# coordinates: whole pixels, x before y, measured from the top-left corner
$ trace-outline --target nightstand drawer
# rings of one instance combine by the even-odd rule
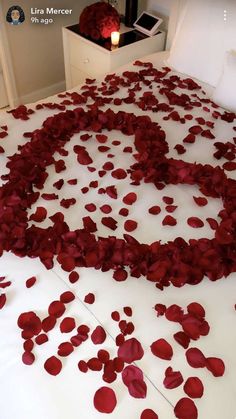
[[[104,52],[96,48],[91,44],[91,45],[87,42],[82,40],[78,41],[74,36],[71,36],[69,47],[70,59],[71,65],[84,72],[91,76],[96,76],[104,73],[109,70],[109,56]]]

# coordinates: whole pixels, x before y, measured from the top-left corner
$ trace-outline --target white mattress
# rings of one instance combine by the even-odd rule
[[[181,386],[174,390],[167,390],[163,385],[164,372],[168,366],[183,373],[184,380],[193,375],[201,378],[205,386],[204,398],[195,400],[199,414],[199,419],[234,419],[236,415],[236,369],[235,346],[236,341],[235,314],[235,273],[226,279],[213,282],[206,279],[196,286],[187,285],[180,289],[172,287],[159,291],[154,284],[142,278],[138,279],[130,277],[124,282],[117,282],[112,279],[112,272],[103,272],[92,269],[79,269],[80,280],[73,285],[68,281],[68,273],[63,271],[57,262],[49,272],[38,260],[26,258],[21,259],[9,253],[5,253],[0,259],[0,276],[4,275],[13,283],[6,291],[7,303],[0,313],[0,419],[85,419],[106,417],[93,408],[93,395],[98,388],[107,384],[102,381],[101,372],[81,373],[77,367],[78,361],[96,356],[97,350],[102,348],[110,351],[111,355],[115,356],[116,348],[114,340],[119,331],[117,325],[111,318],[111,312],[117,310],[121,312],[123,307],[131,306],[133,310],[134,334],[142,343],[145,353],[143,359],[135,363],[143,370],[148,391],[146,400],[131,398],[120,377],[109,386],[115,390],[118,402],[110,419],[138,419],[144,409],[150,408],[157,412],[159,419],[174,419],[173,407],[181,397],[186,397]],[[193,215],[203,218],[214,217],[221,207],[220,200],[209,198],[209,204],[202,209],[193,203],[192,195],[200,196],[196,187],[168,185],[163,191],[158,191],[150,184],[142,185],[136,189],[139,199],[130,210],[130,217],[138,221],[138,229],[131,234],[141,242],[148,243],[161,239],[163,243],[176,237],[190,238],[213,237],[213,233],[207,225],[200,229],[193,229],[187,226],[186,218]],[[48,375],[43,368],[45,360],[56,353],[58,344],[67,339],[56,328],[49,334],[49,342],[35,349],[36,362],[30,367],[21,363],[22,341],[16,322],[20,313],[33,310],[42,318],[46,316],[49,303],[58,298],[64,290],[73,290],[77,297],[69,306],[65,315],[75,317],[79,324],[87,324],[92,329],[101,323],[107,332],[107,338],[103,345],[94,346],[90,340],[76,349],[70,356],[64,359],[62,373],[55,377]],[[80,188],[98,178],[97,172],[91,173],[85,168],[77,164],[76,160],[62,157],[67,163],[67,171],[58,174],[51,168],[43,191],[55,192],[52,186],[54,182],[62,177],[67,180],[75,177],[79,179],[78,187],[68,186],[57,192],[61,198],[77,197],[77,205],[65,211],[56,201],[38,200],[37,206],[46,205],[49,215],[62,210],[71,229],[82,227],[81,217],[88,215],[98,224],[98,236],[107,237],[114,234],[122,238],[124,219],[118,213],[123,196],[132,189],[127,178],[121,182],[109,177],[99,179],[99,187],[116,183],[120,200],[115,201],[106,197],[106,203],[112,205],[114,218],[118,221],[118,228],[114,233],[99,222],[102,214],[99,210],[91,214],[85,211],[84,204],[92,202],[99,206],[105,203],[104,195],[98,195],[94,188],[86,195],[81,195]],[[209,335],[193,343],[190,347],[198,347],[208,356],[221,357],[226,365],[225,375],[217,380],[205,369],[192,369],[186,362],[183,348],[175,343],[172,335],[181,328],[163,318],[157,318],[153,308],[157,302],[168,305],[175,304],[185,307],[192,301],[200,302],[206,310],[206,317],[211,327]],[[15,120],[10,114],[0,113],[0,126],[7,124],[9,128],[9,136],[1,142],[7,153],[0,155],[0,175],[6,173],[6,155],[11,155],[17,151],[17,146],[27,141],[22,134],[40,127],[45,118],[57,112],[43,109],[32,115],[28,121]],[[191,123],[181,126],[172,121],[162,121],[163,114],[150,113],[151,119],[160,123],[166,132],[170,149],[169,156],[179,158],[173,147],[182,140]],[[189,147],[187,153],[179,157],[190,162],[198,162],[216,165],[216,161],[213,157],[214,148],[211,141],[202,139]],[[132,139],[116,132],[110,132],[109,141],[117,139],[123,143],[119,147],[111,146],[116,156],[112,159],[115,167],[128,167],[134,161],[131,154],[122,154],[123,144],[132,145]],[[164,361],[154,357],[149,349],[151,342],[164,337],[174,347],[174,358],[170,361]],[[176,214],[178,221],[177,227],[163,227],[161,222],[165,214],[162,196],[173,196],[178,207]],[[214,131],[217,139],[226,141],[233,136],[233,125],[218,120]],[[88,150],[95,159],[93,165],[99,170],[104,162],[110,159],[97,152],[94,141]],[[159,67],[166,57],[166,53],[159,53],[145,58]],[[147,210],[154,204],[162,206],[162,212],[154,220]],[[122,105],[122,110],[141,115],[143,111],[132,105]],[[89,305],[84,303],[84,298],[90,291],[96,295],[95,304]],[[32,276],[37,276],[37,283],[30,289],[25,288],[25,280]],[[73,156],[72,148],[78,141],[80,135],[75,135],[66,147]],[[203,112],[196,108],[193,112],[199,117]],[[58,102],[63,100],[55,97],[47,100]],[[119,70],[132,69],[131,64]],[[40,225],[48,226],[47,220]],[[34,205],[30,213],[34,213]]]

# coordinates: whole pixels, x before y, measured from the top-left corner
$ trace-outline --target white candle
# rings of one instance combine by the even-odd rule
[[[115,31],[111,33],[111,43],[113,46],[117,46],[119,44],[120,34],[120,33]]]

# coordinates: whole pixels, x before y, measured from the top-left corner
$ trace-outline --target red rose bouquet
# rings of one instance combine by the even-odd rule
[[[79,24],[80,28],[80,32],[84,35],[90,37],[94,40],[105,39],[111,37],[111,32],[119,30],[120,26],[120,18],[118,13],[114,7],[109,4],[105,2],[97,2],[85,8],[81,14]]]

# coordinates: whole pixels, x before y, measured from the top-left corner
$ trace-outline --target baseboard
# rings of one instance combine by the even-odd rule
[[[25,104],[27,104],[35,102],[54,95],[58,93],[66,90],[65,80],[64,82],[64,80],[60,82],[32,92],[28,94],[21,96],[20,97],[20,103]]]

